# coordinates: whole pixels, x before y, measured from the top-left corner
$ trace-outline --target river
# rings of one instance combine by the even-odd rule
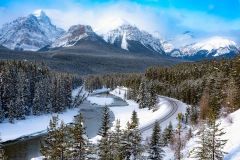
[[[3,147],[9,160],[31,160],[31,158],[37,157],[41,156],[40,149],[40,141],[43,141],[44,136],[46,136],[46,134],[42,134],[34,137],[30,137],[20,140],[19,140],[3,143]],[[99,129],[101,125],[102,113],[102,106],[97,105],[93,105],[87,101],[85,101],[80,105],[79,109],[80,111],[83,115],[84,121],[84,125],[87,126],[86,133],[89,138],[92,138],[97,135],[98,129]],[[109,106],[125,106],[128,104],[120,98],[112,95],[102,94],[101,94],[96,96],[101,97],[110,97],[114,99],[114,103]],[[113,122],[115,118],[114,119],[114,115],[112,112],[108,112],[110,113],[110,122]]]

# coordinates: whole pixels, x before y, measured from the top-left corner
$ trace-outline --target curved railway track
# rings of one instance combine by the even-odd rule
[[[171,99],[166,97],[160,96],[161,98],[167,100],[170,104],[172,107],[171,111],[166,115],[163,117],[157,120],[157,121],[159,124],[163,122],[169,118],[174,114],[175,114],[178,109],[178,105],[177,104],[175,101]],[[141,133],[149,129],[153,128],[154,124],[155,123],[153,123],[149,125],[141,128],[139,130]]]
[[[175,114],[178,109],[178,106],[176,102],[170,98],[162,96],[158,96],[163,99],[164,99],[169,102],[172,107],[170,112],[166,115],[157,120],[159,124],[163,122],[169,118],[174,114]],[[141,133],[145,131],[154,127],[154,123],[151,124],[146,126],[145,126],[141,128],[139,128],[139,130]],[[121,90],[126,91],[126,90],[122,88],[118,88]]]

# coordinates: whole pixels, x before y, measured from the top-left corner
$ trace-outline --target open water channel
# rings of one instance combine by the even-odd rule
[[[9,160],[31,160],[31,158],[37,157],[41,156],[40,149],[40,141],[43,141],[44,137],[44,135],[45,137],[47,133],[32,137],[28,137],[21,140],[10,141],[10,142],[3,143],[3,147]],[[85,101],[80,105],[79,110],[83,115],[84,121],[84,125],[87,126],[86,133],[89,138],[92,138],[97,135],[98,129],[99,129],[101,125],[102,113],[103,106],[96,105],[92,105],[89,101]],[[114,103],[110,106],[124,106],[128,105],[127,103],[120,98],[112,95],[106,94],[101,94],[96,96],[101,97],[109,97],[114,99]],[[110,114],[110,122],[114,121],[114,115],[111,111]]]

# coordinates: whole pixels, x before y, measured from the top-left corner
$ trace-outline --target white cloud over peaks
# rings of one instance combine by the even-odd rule
[[[28,3],[20,4],[15,3],[12,8],[0,8],[0,27],[3,23],[10,22],[20,16],[32,13],[34,10],[43,9],[50,18],[53,24],[66,30],[68,30],[70,26],[78,24],[87,24],[92,26],[94,30],[100,29],[114,19],[119,18],[124,19],[132,24],[137,26],[140,30],[145,30],[151,33],[157,31],[164,35],[172,35],[179,34],[187,30],[193,31],[195,34],[197,31],[206,32],[220,32],[234,30],[239,30],[240,19],[231,20],[227,20],[223,18],[209,14],[205,12],[184,10],[185,9],[169,8],[161,8],[152,6],[142,5],[137,3],[126,1],[112,1],[103,3],[95,2],[90,5],[83,2],[87,0],[82,0],[81,3],[73,0],[63,0],[58,3],[57,0],[51,0],[49,5],[36,5],[36,3]]]
[[[92,8],[85,8],[80,5],[70,6],[65,10],[49,9],[45,9],[46,14],[51,18],[53,23],[60,27],[64,28],[66,31],[71,25],[78,24],[87,24],[91,25],[94,29],[98,29],[108,24],[110,21],[119,17],[122,18],[139,27],[140,29],[145,30],[152,32],[156,30],[162,31],[166,30],[164,23],[164,19],[159,16],[159,12],[152,8],[146,7],[141,6],[136,3],[124,2],[120,2],[115,4],[111,4],[105,3],[107,4],[93,6]],[[159,21],[161,24],[159,25]]]

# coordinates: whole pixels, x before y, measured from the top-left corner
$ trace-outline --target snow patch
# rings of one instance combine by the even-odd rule
[[[113,98],[99,97],[88,97],[87,100],[91,102],[89,103],[100,105],[111,105],[114,101],[114,99]]]

